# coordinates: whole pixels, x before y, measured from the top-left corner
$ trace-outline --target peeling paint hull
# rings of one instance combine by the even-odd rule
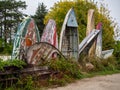
[[[12,55],[12,59],[24,59],[25,57],[25,53],[27,49],[28,48],[32,45],[35,44],[35,43],[40,41],[40,38],[38,29],[36,25],[35,24],[34,20],[32,18],[28,17],[24,19],[20,24],[18,28],[17,32],[15,36],[14,42]]]
[[[45,61],[50,60],[52,57],[53,59],[52,54],[55,53],[59,56],[63,58],[65,57],[62,55],[62,54],[57,48],[50,44],[46,42],[41,42],[37,43],[31,46],[27,51],[26,55],[27,63],[30,64],[36,65],[40,64]]]

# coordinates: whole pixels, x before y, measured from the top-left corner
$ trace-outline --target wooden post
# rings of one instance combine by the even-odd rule
[[[100,30],[100,32],[97,38],[96,45],[96,56],[100,58],[102,58],[102,23],[101,22],[97,24],[96,29],[99,30]]]
[[[94,28],[95,30],[94,20],[95,22],[94,17],[94,10],[92,9],[91,8],[88,12],[87,26],[86,35],[87,37]],[[88,53],[88,56],[91,57],[95,55],[95,44],[94,42],[90,49]]]

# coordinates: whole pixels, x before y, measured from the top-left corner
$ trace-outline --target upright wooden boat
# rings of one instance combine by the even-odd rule
[[[100,31],[100,32],[97,38],[96,45],[96,56],[100,58],[106,59],[111,56],[112,56],[114,49],[113,49],[102,51],[102,23],[101,22],[97,24],[96,29]]]
[[[41,42],[45,42],[49,43],[54,46],[58,49],[58,39],[56,26],[56,22],[52,19],[50,19],[44,29],[43,33],[41,37]]]
[[[90,34],[83,39],[83,40],[79,45],[79,55],[83,52],[87,54],[88,54],[88,52],[91,47],[97,38],[100,32],[100,30],[94,30],[96,29],[92,30]]]
[[[94,9],[90,9],[88,12],[87,26],[86,35],[87,36],[91,33],[94,28],[95,30],[95,26],[94,21],[95,23],[94,14]],[[96,48],[95,41],[92,46],[90,48],[88,54],[89,57],[94,56],[95,56],[95,46]]]
[[[56,23],[53,19],[49,19],[48,23],[47,24],[44,29],[43,33],[41,37],[41,42],[46,42],[52,45],[58,49],[58,39],[57,32]],[[54,53],[52,54],[53,58],[57,57],[57,54]]]
[[[29,47],[37,42],[40,42],[40,38],[37,26],[35,24],[34,20],[32,18],[28,17],[26,17],[20,24],[18,28],[17,32],[15,36],[14,42],[12,55],[12,59],[21,59],[25,58],[25,54],[28,47]]]
[[[66,15],[62,28],[61,32],[60,37],[59,49],[65,57],[70,58],[76,58],[74,59],[78,60],[78,45],[79,44],[78,40],[79,42],[78,37],[78,28],[77,30],[78,26],[74,10],[75,9],[71,8]]]
[[[102,23],[101,22],[97,24],[96,29],[100,31],[100,32],[97,38],[96,43],[96,56],[100,58],[102,57]]]

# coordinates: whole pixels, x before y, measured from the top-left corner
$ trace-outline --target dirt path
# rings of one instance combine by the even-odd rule
[[[77,81],[74,83],[68,85],[64,87],[60,87],[52,89],[48,89],[51,90],[120,90],[120,74],[113,74],[113,75],[99,76],[91,78],[88,78]]]

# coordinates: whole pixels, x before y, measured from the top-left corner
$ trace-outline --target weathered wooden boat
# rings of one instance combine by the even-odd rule
[[[60,37],[59,49],[66,58],[76,58],[74,59],[78,60],[78,46],[79,42],[78,37],[78,28],[77,30],[78,26],[74,10],[75,9],[71,8],[66,15],[65,20],[64,18],[64,23],[63,23],[61,32]]]
[[[88,9],[88,14],[87,25],[86,36],[88,36],[91,32],[94,28],[95,30],[95,23],[94,25],[95,20],[94,15],[94,9],[90,9],[89,11]],[[89,50],[88,55],[88,56],[92,57],[90,56],[95,56],[95,46],[96,48],[95,41],[92,46],[91,46]]]
[[[93,29],[95,29],[95,26],[94,21],[95,23],[94,14],[94,9],[91,9],[89,10],[88,11],[87,24],[86,36],[88,36],[90,34]]]
[[[96,43],[96,56],[100,58],[102,57],[102,23],[101,22],[97,24],[96,29],[100,31],[100,32],[97,38]]]
[[[35,24],[34,20],[32,18],[28,17],[26,18],[22,21],[18,27],[17,33],[16,33],[14,41],[13,50],[12,55],[12,59],[21,59],[25,58],[25,55],[27,48],[34,44],[34,43],[39,42],[40,42],[40,38],[38,29],[36,25]]]
[[[112,54],[114,50],[114,49],[102,51],[102,23],[101,22],[97,24],[96,29],[100,31],[100,32],[97,38],[96,45],[96,56],[100,58],[104,58],[105,59],[111,56],[112,56]]]
[[[110,57],[111,56],[112,56],[114,49],[112,49],[108,50],[102,51],[102,58],[106,59]]]
[[[56,22],[52,19],[50,19],[47,24],[45,28],[44,29],[43,33],[41,37],[41,42],[45,42],[49,43],[57,48],[58,48],[58,37],[57,33]]]
[[[37,65],[41,64],[43,62],[51,59],[53,54],[54,53],[58,54],[58,56],[62,57],[60,58],[64,58],[64,57],[60,51],[54,46],[49,43],[45,42],[40,42],[38,43],[37,43],[31,46],[27,51],[26,57],[27,61],[28,64]]]
[[[79,45],[79,55],[84,51],[87,55],[89,51],[89,50],[93,44],[95,40],[96,40],[98,35],[100,32],[99,30],[94,30],[96,29],[92,30],[90,34],[84,38],[84,39]]]

